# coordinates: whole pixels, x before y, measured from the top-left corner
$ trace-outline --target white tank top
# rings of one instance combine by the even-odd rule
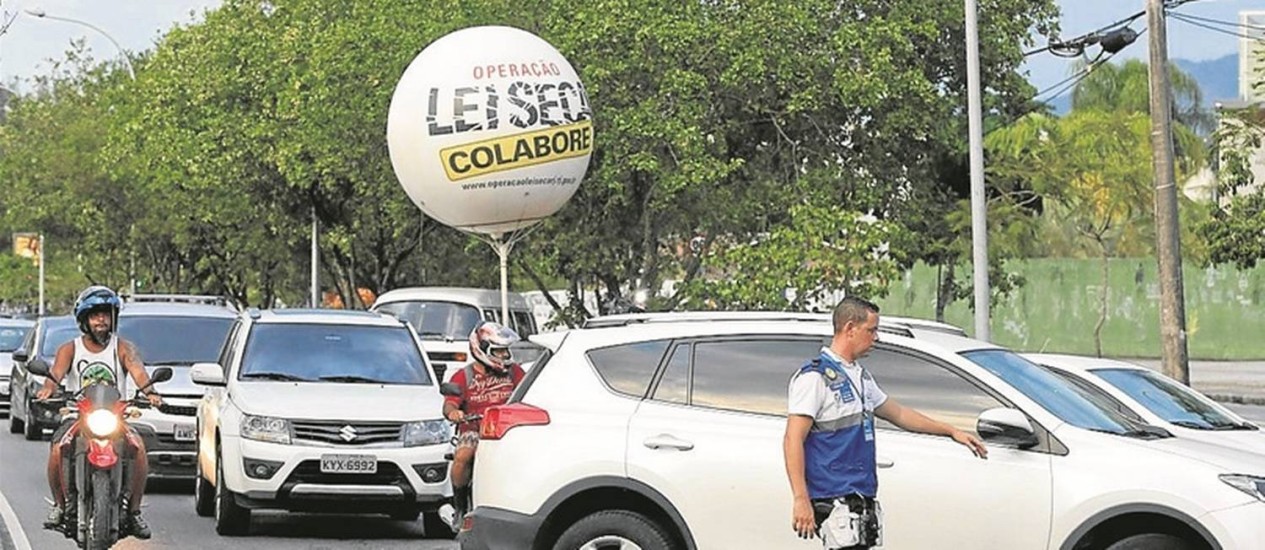
[[[122,391],[122,371],[117,350],[117,337],[112,334],[106,348],[99,352],[91,352],[84,344],[82,336],[74,339],[74,354],[71,364],[71,368],[64,380],[67,391],[72,392],[77,392],[87,385],[100,382],[108,383]]]

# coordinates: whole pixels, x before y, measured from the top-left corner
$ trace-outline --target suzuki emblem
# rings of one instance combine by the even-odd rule
[[[357,431],[352,425],[346,425],[340,429],[339,434],[341,438],[348,442],[354,441],[358,435]]]

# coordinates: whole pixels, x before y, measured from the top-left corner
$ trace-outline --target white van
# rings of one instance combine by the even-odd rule
[[[479,322],[488,320],[508,325],[524,339],[538,331],[531,307],[521,294],[514,292],[508,293],[510,322],[504,323],[501,319],[501,295],[499,290],[452,287],[414,287],[392,290],[381,295],[370,309],[391,314],[411,324],[423,341],[423,346],[438,376],[447,382],[451,375],[470,361],[468,339],[471,332]],[[534,360],[536,354],[526,347],[521,351],[514,347],[515,359],[521,362]]]

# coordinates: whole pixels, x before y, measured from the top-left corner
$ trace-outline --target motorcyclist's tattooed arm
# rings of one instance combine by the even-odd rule
[[[120,360],[138,388],[147,386],[150,380],[148,375],[144,368],[139,352],[131,342],[126,340],[120,340]],[[148,397],[152,404],[157,405],[158,397],[152,388],[148,388],[142,393]]]

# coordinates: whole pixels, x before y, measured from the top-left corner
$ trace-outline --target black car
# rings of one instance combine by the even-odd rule
[[[0,318],[0,416],[5,416],[9,414],[10,404],[10,385],[11,355],[14,350],[19,347],[26,335],[33,326],[34,322],[26,320],[7,318]]]
[[[57,411],[47,407],[41,407],[35,400],[35,395],[44,382],[44,377],[29,373],[28,366],[33,362],[42,362],[51,367],[57,350],[60,345],[78,336],[79,332],[73,318],[69,316],[41,317],[13,354],[13,365],[10,372],[11,408],[9,419],[9,433],[23,433],[28,440],[40,439],[45,429],[54,430],[58,424]]]

